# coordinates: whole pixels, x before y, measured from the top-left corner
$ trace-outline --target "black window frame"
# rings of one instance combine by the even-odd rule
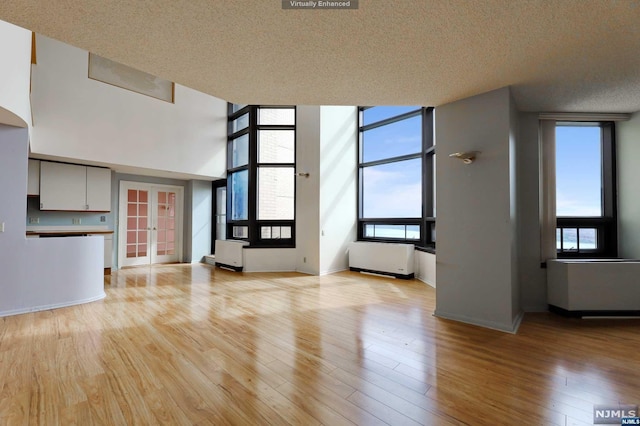
[[[294,175],[296,170],[297,112],[296,106],[290,105],[243,105],[234,112],[234,103],[228,103],[227,173],[227,239],[248,241],[251,248],[295,248],[296,235],[295,231],[296,203],[296,179],[293,180],[294,208],[294,218],[290,220],[258,220],[258,176],[260,167],[279,168],[291,168]],[[258,158],[258,134],[260,130],[292,130],[294,134],[294,163],[259,163]],[[233,173],[248,170],[248,218],[244,220],[232,220],[232,203],[231,181]],[[260,108],[269,109],[293,109],[295,120],[293,125],[265,125],[258,122]],[[248,164],[232,168],[233,152],[232,141],[246,134],[249,138],[248,143]],[[291,227],[291,238],[261,238],[261,226],[280,227]],[[247,128],[233,132],[233,121],[245,114],[249,114],[249,124]],[[247,227],[248,233],[246,238],[234,237],[233,230],[235,226]]]
[[[556,216],[556,229],[561,232],[560,245],[557,249],[557,258],[614,258],[618,257],[617,216],[617,185],[615,129],[615,123],[607,121],[589,123],[592,125],[597,125],[601,130],[601,158],[602,162],[601,173],[601,192],[602,216],[592,217]],[[579,237],[580,229],[595,229],[597,245],[596,249],[580,249],[579,244]],[[576,229],[578,234],[577,249],[564,249],[562,234],[567,229]],[[559,122],[555,125],[565,126],[576,125],[584,125],[588,123]]]
[[[436,243],[435,238],[435,208],[434,204],[435,186],[434,172],[435,168],[434,107],[420,107],[413,110],[364,125],[363,116],[364,111],[374,107],[358,106],[358,157],[357,186],[358,190],[357,205],[358,222],[357,231],[357,240],[396,243],[409,243],[430,252],[435,252]],[[422,208],[421,217],[413,218],[368,218],[363,216],[363,190],[362,173],[365,168],[385,164],[414,159],[422,159],[421,164]],[[395,156],[373,161],[363,162],[363,132],[411,118],[422,116],[422,142],[421,151],[413,154]],[[410,225],[419,226],[420,234],[419,239],[372,237],[366,236],[365,230],[368,225]]]

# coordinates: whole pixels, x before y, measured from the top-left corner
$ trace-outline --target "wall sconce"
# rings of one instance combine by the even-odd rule
[[[465,152],[458,152],[450,154],[449,157],[454,158],[460,159],[461,160],[466,164],[471,164],[476,158],[480,153],[479,151],[469,151]]]
[[[308,178],[310,174],[307,172],[298,172],[297,171],[296,176]]]

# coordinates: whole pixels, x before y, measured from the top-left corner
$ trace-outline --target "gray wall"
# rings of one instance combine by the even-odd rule
[[[518,260],[519,268],[518,273],[520,285],[520,297],[523,310],[527,312],[542,312],[547,310],[546,270],[541,268],[540,234],[539,215],[539,177],[540,171],[539,140],[539,124],[538,113],[519,113],[518,150],[517,162],[518,172]]]
[[[632,115],[631,120],[627,122],[618,122],[616,130],[618,183],[619,231],[619,257],[640,259],[640,169],[637,165],[640,158],[640,112]]]
[[[512,332],[520,316],[518,290],[515,251],[516,230],[515,187],[515,132],[514,113],[509,88],[504,88],[439,107],[436,111],[437,171],[438,236],[437,263],[436,315]],[[475,163],[468,165],[447,156],[451,153],[470,150],[482,151]]]
[[[521,311],[519,279],[518,273],[519,269],[518,262],[518,202],[517,195],[518,191],[519,171],[517,165],[517,161],[519,149],[518,144],[518,132],[519,126],[517,108],[509,91],[509,173],[510,191],[509,195],[510,231],[511,287],[511,308],[512,320],[518,317]]]
[[[184,251],[184,258],[186,262],[201,262],[205,255],[211,254],[212,212],[212,181],[193,180],[188,182],[185,194],[185,205],[190,213],[185,214],[185,234],[190,238],[191,244],[185,244]]]
[[[296,145],[296,171],[309,173],[309,178],[296,178],[296,229],[297,271],[315,275],[320,274],[320,158],[321,106],[297,106]]]

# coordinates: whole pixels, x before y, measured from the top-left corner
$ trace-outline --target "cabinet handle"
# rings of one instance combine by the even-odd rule
[[[44,208],[43,207],[43,203],[40,203],[40,209]]]

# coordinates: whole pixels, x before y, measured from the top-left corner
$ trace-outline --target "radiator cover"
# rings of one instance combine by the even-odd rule
[[[390,243],[366,242],[352,242],[349,247],[349,264],[350,270],[362,272],[368,272],[382,274],[404,279],[410,279],[414,278],[414,256],[415,248],[413,244]]]
[[[243,269],[244,260],[243,247],[248,245],[249,243],[245,241],[231,240],[215,240],[215,266],[224,267],[232,269],[236,271],[242,271]]]

